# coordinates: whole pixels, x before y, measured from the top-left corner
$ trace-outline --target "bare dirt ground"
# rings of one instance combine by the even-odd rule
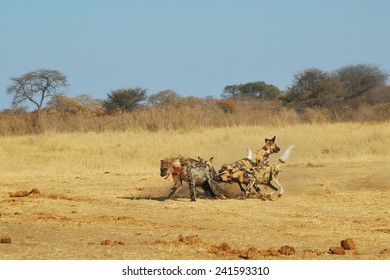
[[[16,178],[2,178],[0,193],[0,233],[2,240],[0,247],[0,259],[386,259],[390,259],[390,213],[389,162],[371,163],[346,163],[284,165],[280,178],[285,188],[284,197],[271,201],[262,201],[254,195],[247,199],[216,200],[205,197],[200,191],[197,202],[190,202],[187,185],[179,191],[176,200],[167,198],[172,181],[167,181],[159,177],[159,170],[152,170],[137,174],[124,174],[108,172],[80,177],[69,176],[45,177],[26,175]],[[340,246],[340,241],[350,237],[356,243],[356,249],[346,251],[344,255],[329,254],[330,247]],[[293,247],[296,254],[287,255],[277,252],[284,244]],[[238,185],[223,186],[231,194],[238,194]]]

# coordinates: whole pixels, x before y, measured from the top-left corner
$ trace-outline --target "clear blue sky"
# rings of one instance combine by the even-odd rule
[[[183,96],[193,95],[201,97],[208,96],[219,97],[224,87],[228,85],[262,80],[284,90],[292,83],[295,74],[312,66],[330,72],[345,65],[363,63],[373,64],[390,73],[390,1],[386,0],[296,0],[286,1],[279,0],[123,0],[0,0],[0,109],[9,108],[11,104],[11,97],[5,94],[6,88],[12,84],[10,77],[17,77],[27,72],[43,68],[58,70],[67,76],[69,81],[68,95],[73,97],[85,92],[96,98],[105,99],[111,90],[127,87],[145,87],[150,95],[166,89],[173,89]]]

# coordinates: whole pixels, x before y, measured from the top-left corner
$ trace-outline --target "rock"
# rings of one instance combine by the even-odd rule
[[[283,255],[295,255],[295,250],[294,248],[287,245],[283,246],[278,250],[278,254],[279,253]]]
[[[200,239],[198,235],[194,235],[186,236],[179,235],[178,240],[179,238],[179,242],[182,242],[186,244],[187,245],[192,245],[196,244],[200,242]]]
[[[18,191],[14,193],[9,193],[9,196],[12,197],[25,197],[29,195],[30,194],[26,191]]]
[[[101,244],[102,245],[116,246],[119,245],[125,245],[125,243],[121,241],[107,239],[107,240],[102,241]]]
[[[9,237],[1,237],[0,242],[2,244],[10,244],[11,242],[11,238]]]
[[[41,195],[41,192],[36,188],[32,189],[29,193],[30,196],[32,194],[37,195]]]
[[[341,247],[331,247],[329,250],[331,254],[344,255],[345,255],[345,250]]]
[[[251,247],[246,250],[246,254],[245,256],[247,260],[255,260],[259,258],[259,253],[256,247]]]
[[[348,238],[350,239],[342,240],[341,243],[341,247],[345,250],[353,250],[357,247],[356,246],[355,242],[352,239]]]

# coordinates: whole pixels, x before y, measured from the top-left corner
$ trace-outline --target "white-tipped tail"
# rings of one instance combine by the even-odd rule
[[[251,150],[251,149],[248,148],[247,150],[247,154],[248,153],[246,158],[250,160],[251,162],[253,159],[253,154]]]
[[[283,163],[285,162],[291,153],[291,152],[295,145],[290,145],[292,146],[288,147],[281,157],[280,156],[279,161],[281,161]]]

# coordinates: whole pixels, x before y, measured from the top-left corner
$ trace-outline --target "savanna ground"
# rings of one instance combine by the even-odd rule
[[[385,122],[376,124],[347,123],[341,124],[302,124],[291,126],[264,126],[197,129],[191,132],[157,131],[82,133],[48,133],[26,136],[3,136],[0,140],[0,234],[4,242],[11,241],[0,245],[0,259],[240,259],[248,256],[248,248],[257,247],[255,258],[278,259],[390,259],[390,195],[389,180],[390,124]],[[217,170],[224,163],[237,160],[246,156],[246,148],[261,149],[265,138],[277,135],[276,142],[282,150],[280,154],[271,156],[270,161],[275,162],[288,145],[295,144],[295,148],[287,162],[280,177],[285,189],[284,197],[270,201],[263,201],[257,198],[216,200],[205,197],[199,191],[197,202],[190,202],[187,185],[179,191],[177,199],[167,199],[173,179],[165,180],[159,176],[159,160],[172,155],[215,157],[214,163]],[[345,255],[328,254],[330,246],[340,246],[340,241],[351,237],[356,243],[356,250],[347,251]],[[297,254],[289,256],[274,254],[283,245],[293,246]],[[227,193],[239,195],[238,185],[223,185]],[[28,194],[33,188],[39,191]]]

